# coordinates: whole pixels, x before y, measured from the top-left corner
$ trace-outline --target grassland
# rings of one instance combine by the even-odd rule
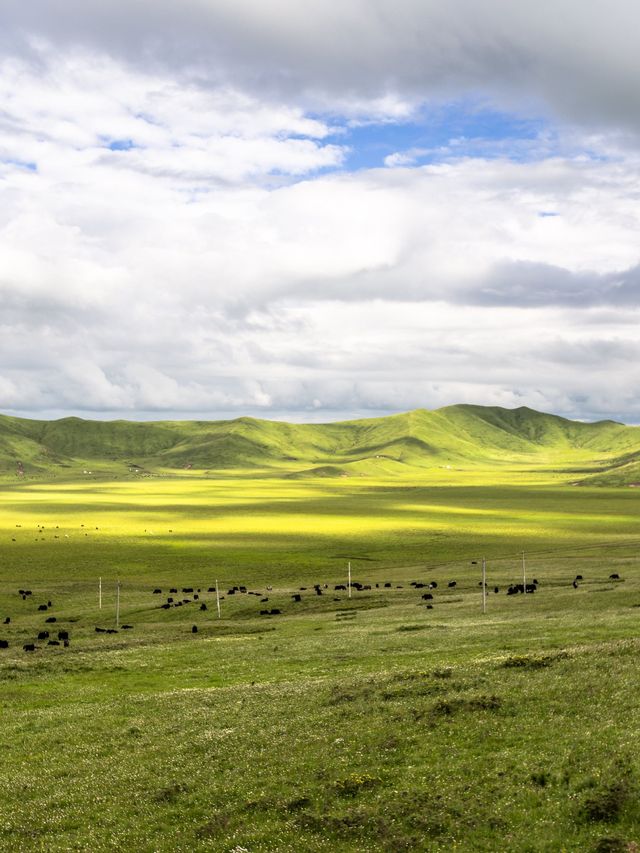
[[[0,850],[266,851],[624,851],[640,842],[640,694],[637,688],[640,641],[639,500],[636,488],[570,484],[604,474],[611,461],[633,452],[634,433],[608,424],[594,431],[547,422],[492,413],[504,425],[482,454],[464,456],[459,435],[434,457],[420,448],[412,463],[390,458],[398,435],[394,424],[362,428],[387,430],[386,454],[325,456],[317,449],[294,461],[273,453],[268,464],[202,470],[161,466],[158,456],[132,459],[141,474],[87,445],[86,461],[104,461],[101,473],[55,468],[5,476],[0,507],[0,623],[0,637],[11,645],[0,653],[1,756]],[[40,642],[34,654],[21,650],[42,629],[70,631],[69,649]],[[521,551],[526,553],[527,576],[540,582],[535,595],[506,596],[506,586],[521,579]],[[200,599],[178,608],[160,609],[171,587],[200,589]],[[96,633],[95,627],[115,627],[115,583],[120,580],[120,623],[134,625],[115,634]],[[373,588],[348,595],[333,586],[345,583],[348,560],[355,579]],[[483,614],[479,560],[485,555],[490,589]],[[410,582],[437,583],[430,602]],[[303,473],[329,463],[340,470],[338,476]],[[220,620],[211,588],[218,579],[223,596]],[[243,583],[260,597],[227,591]],[[67,459],[79,460],[75,437]],[[102,578],[102,610],[98,610],[98,578]],[[277,608],[280,615],[260,616],[264,608]],[[18,588],[34,591],[23,601]]]

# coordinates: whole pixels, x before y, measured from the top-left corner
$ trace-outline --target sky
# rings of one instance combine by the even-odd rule
[[[532,408],[586,421],[605,417],[640,424],[640,52],[640,6],[633,0],[268,0],[4,0],[0,5],[0,412],[24,416],[148,419],[223,418],[245,415],[299,421],[329,421],[462,403]]]

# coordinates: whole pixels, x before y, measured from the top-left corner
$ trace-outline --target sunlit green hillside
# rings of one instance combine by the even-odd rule
[[[498,468],[516,463],[528,466],[555,468],[578,482],[593,475],[600,483],[629,484],[638,476],[636,459],[640,449],[640,429],[609,421],[581,423],[523,408],[512,410],[459,404],[434,411],[420,410],[381,418],[322,424],[293,424],[244,418],[228,421],[200,422],[101,422],[70,418],[54,421],[40,421],[0,416],[0,473],[22,477],[98,475],[136,477],[154,473],[174,473],[197,471],[257,470],[296,477],[395,476],[459,467]]]

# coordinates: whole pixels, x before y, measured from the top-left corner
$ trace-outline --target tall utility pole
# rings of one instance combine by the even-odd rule
[[[486,613],[486,560],[484,556],[482,559],[482,595],[483,609],[483,613]]]
[[[116,628],[120,627],[119,626],[120,601],[120,581],[117,581],[116,588]]]
[[[221,613],[220,602],[218,585],[218,581],[216,578],[216,600],[218,617],[220,620],[221,616]]]
[[[522,555],[522,564],[523,586],[523,591],[525,595],[526,593],[526,568],[525,557],[525,553],[523,550]]]
[[[99,579],[99,608],[101,611],[102,607],[102,585],[101,576]]]
[[[351,581],[351,564],[349,560],[348,565],[348,596],[349,600],[352,596]]]

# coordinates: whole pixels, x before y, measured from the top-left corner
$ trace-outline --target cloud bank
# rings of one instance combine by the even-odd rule
[[[232,2],[66,2],[64,15],[42,0],[26,4],[7,0],[0,19],[0,411],[21,413],[217,417],[243,413],[321,419],[464,402],[529,406],[578,417],[640,418],[637,367],[640,292],[638,103],[640,75],[633,39],[640,16],[633,3],[593,3],[433,2]],[[471,148],[455,136],[437,151],[419,143],[395,148],[384,133],[428,125],[430,112],[447,101],[477,112],[490,103],[519,116],[544,116],[543,131],[534,139],[513,138],[494,127]],[[376,167],[350,167],[361,134],[381,151]]]

